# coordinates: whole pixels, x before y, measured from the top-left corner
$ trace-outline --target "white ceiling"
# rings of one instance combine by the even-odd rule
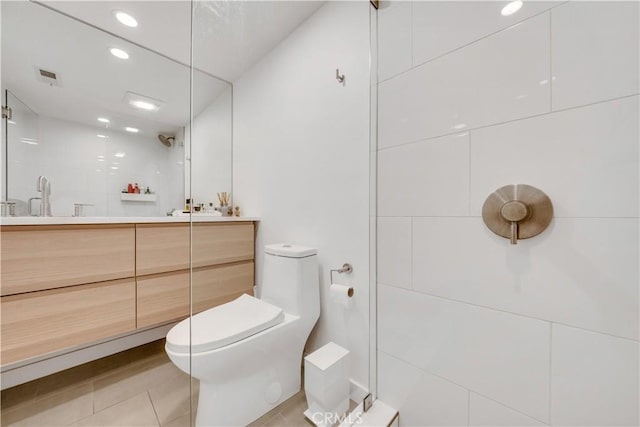
[[[281,41],[321,6],[325,1],[227,1],[197,1],[193,3],[193,64],[198,68],[228,81],[234,81]],[[191,30],[191,1],[54,1],[48,0],[42,2],[53,8],[186,64],[190,64]],[[135,28],[126,27],[114,20],[113,13],[117,9],[133,15],[140,24]]]
[[[38,3],[24,1],[0,1],[2,9],[2,87],[11,91],[38,114],[100,127],[96,117],[109,117],[111,131],[121,131],[126,125],[139,128],[141,134],[154,135],[160,132],[173,133],[189,122],[190,114],[189,68],[183,64],[191,64],[191,1],[51,1]],[[194,4],[194,27],[193,60],[195,67],[207,73],[195,72],[193,84],[193,112],[195,116],[216,98],[228,85],[208,74],[232,81],[239,77],[322,5],[323,1],[198,1]],[[135,109],[122,101],[127,91],[163,101],[164,105],[159,111],[152,113]],[[58,87],[51,87],[37,79],[36,66],[57,73],[62,84]],[[137,19],[139,26],[131,29],[119,23],[112,13],[117,10],[125,11]],[[131,54],[128,60],[119,60],[108,54],[111,47],[121,48]]]
[[[190,69],[185,66],[41,6],[32,2],[2,2],[2,87],[9,90],[38,114],[100,127],[96,117],[108,117],[111,121],[111,130],[121,130],[126,126],[136,127],[144,134],[155,135],[159,132],[173,133],[190,121]],[[229,84],[197,72],[194,76],[194,115],[203,110]],[[163,101],[163,106],[158,112],[148,112],[134,108],[123,101],[126,92],[132,92]],[[57,73],[61,84],[58,88],[38,80],[37,67]],[[108,52],[113,46],[129,52],[129,60],[119,60]]]

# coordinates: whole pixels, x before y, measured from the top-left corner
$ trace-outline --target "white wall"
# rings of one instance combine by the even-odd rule
[[[322,304],[320,321],[308,345],[310,351],[331,340],[351,350],[351,378],[362,384],[368,384],[369,248],[368,237],[369,151],[369,2],[328,2],[234,84],[234,200],[244,214],[261,217],[257,242],[257,280],[260,284],[264,244],[286,242],[316,247],[319,253]],[[330,302],[328,295],[330,269],[339,267],[345,262],[353,263],[354,273],[350,276],[340,276],[335,280],[354,286],[353,307],[346,311]],[[339,84],[334,77],[337,67],[346,75],[346,85]]]
[[[522,10],[507,19],[499,13],[506,2],[392,2],[379,10],[380,52],[378,186],[378,357],[379,397],[400,410],[400,425],[638,425],[638,285],[639,204],[638,145],[638,2],[525,2]],[[484,199],[501,185],[527,183],[545,191],[554,203],[555,219],[543,234],[513,246],[487,229],[480,216]]]
[[[215,207],[219,205],[217,193],[222,192],[231,192],[232,184],[232,89],[230,87],[224,91],[205,109],[193,119],[192,125],[186,127],[186,158],[190,157],[192,161],[185,161],[187,167],[185,177],[185,193],[195,200],[196,204],[213,202]],[[193,131],[190,136],[191,127]]]
[[[86,216],[163,216],[173,207],[178,208],[182,204],[183,178],[184,174],[182,162],[183,150],[178,144],[172,148],[165,147],[154,137],[125,134],[41,116],[34,116],[28,123],[32,144],[26,144],[19,139],[13,138],[12,134],[28,135],[24,132],[13,132],[13,124],[9,129],[9,197],[26,202],[28,198],[37,196],[36,183],[38,175],[44,175],[50,180],[52,189],[51,193],[52,215],[57,216],[71,216],[74,212],[74,202],[92,203],[96,206],[87,208]],[[120,201],[120,193],[130,182],[149,187],[157,196],[157,203],[124,202]],[[23,126],[18,122],[21,117],[16,117],[16,127]],[[96,134],[104,134],[109,138],[98,138]],[[34,209],[38,209],[38,202],[33,202]]]

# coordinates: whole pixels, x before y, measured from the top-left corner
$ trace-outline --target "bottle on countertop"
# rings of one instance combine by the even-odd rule
[[[140,189],[137,182],[136,184],[135,182],[134,189],[134,193],[136,194],[140,194]]]
[[[191,210],[191,199],[186,199],[185,207],[185,211],[188,212]]]
[[[134,192],[134,188],[132,184],[130,183],[128,183],[127,188],[127,193],[132,193]]]

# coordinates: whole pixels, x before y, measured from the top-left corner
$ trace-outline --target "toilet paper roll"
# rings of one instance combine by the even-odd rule
[[[348,286],[337,284],[331,284],[330,288],[330,292],[331,300],[335,303],[347,308],[350,306],[351,297],[353,296],[354,292],[353,288]]]

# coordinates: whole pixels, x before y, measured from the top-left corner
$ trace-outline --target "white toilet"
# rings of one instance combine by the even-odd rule
[[[320,309],[318,267],[316,249],[286,244],[265,245],[263,277],[260,300],[246,294],[233,301],[202,312],[180,322],[168,332],[165,349],[169,357],[178,368],[200,381],[196,426],[245,426],[299,391],[301,386],[301,364],[304,345],[319,316]]]

